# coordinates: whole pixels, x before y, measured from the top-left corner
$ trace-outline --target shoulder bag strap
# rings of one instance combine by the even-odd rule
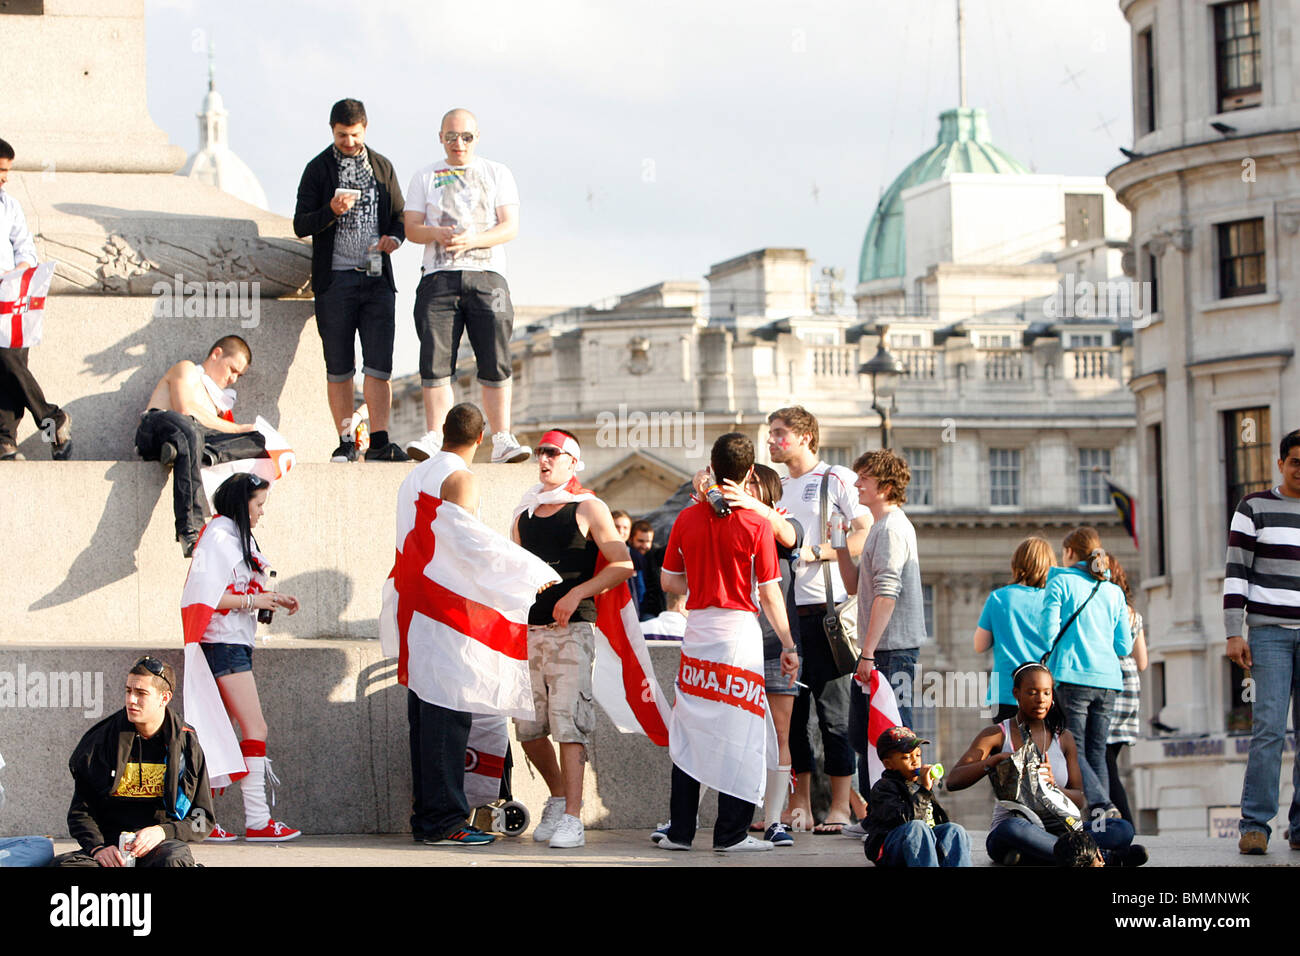
[[[1097,592],[1102,581],[1098,580],[1089,595],[1085,600],[1073,613],[1059,631],[1048,650],[1040,659],[1040,663],[1045,665],[1057,645],[1066,632],[1074,622],[1079,614]]]

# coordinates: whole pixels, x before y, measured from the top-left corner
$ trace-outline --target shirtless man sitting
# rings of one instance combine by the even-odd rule
[[[236,424],[233,419],[234,392],[230,388],[246,370],[252,358],[248,344],[238,335],[228,335],[215,342],[201,365],[184,359],[171,367],[155,387],[141,418],[134,441],[138,452],[144,460],[156,460],[173,469],[173,497],[176,532],[185,557],[189,559],[203,525],[201,467],[227,461],[265,456],[265,440],[252,424]]]

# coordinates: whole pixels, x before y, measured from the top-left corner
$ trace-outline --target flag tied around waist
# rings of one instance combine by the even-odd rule
[[[183,712],[187,723],[194,728],[206,757],[211,787],[218,790],[246,775],[248,769],[206,658],[199,646],[215,615],[248,614],[244,611],[217,611],[217,604],[228,589],[233,593],[232,572],[244,559],[236,527],[230,517],[218,516],[206,525],[199,538],[181,596],[181,611],[184,640]],[[255,575],[244,593],[264,591]],[[265,566],[264,558],[254,547],[254,557]]]
[[[0,347],[17,349],[38,345],[42,339],[43,311],[56,266],[55,262],[47,262],[31,267],[19,268],[0,276]]]
[[[234,474],[248,472],[263,478],[269,483],[273,483],[288,473],[296,463],[296,455],[285,438],[262,417],[258,416],[255,421],[255,430],[261,434],[265,440],[266,457],[239,459],[201,468],[201,476],[204,493],[207,499],[210,513],[216,513],[212,498],[222,483]]]
[[[699,783],[753,804],[763,803],[768,766],[778,766],[775,728],[768,710],[763,671],[762,638],[756,615],[745,610],[709,608],[691,611],[687,621],[671,719],[670,752],[673,763]]]
[[[854,677],[852,693],[868,693],[870,698],[868,714],[868,753],[869,781],[873,786],[883,774],[884,767],[876,751],[876,744],[881,734],[892,727],[899,726],[902,722],[892,687],[881,672],[873,669],[870,676],[869,689],[864,687],[862,682]]]
[[[392,571],[384,585],[380,629],[383,653],[398,660],[398,680],[426,702],[461,711],[534,719],[527,646],[527,616],[539,589],[561,580],[547,564],[494,531],[459,506],[417,489],[414,502],[398,500],[398,546]]]

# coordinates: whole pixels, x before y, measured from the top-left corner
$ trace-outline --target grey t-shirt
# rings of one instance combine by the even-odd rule
[[[872,604],[876,596],[894,597],[896,602],[893,612],[877,646],[880,651],[920,647],[928,638],[925,627],[923,600],[915,531],[913,525],[901,509],[893,509],[873,524],[869,532],[860,558],[858,592],[858,634],[863,638],[867,631]]]

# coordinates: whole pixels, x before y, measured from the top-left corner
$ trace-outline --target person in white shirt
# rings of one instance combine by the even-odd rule
[[[414,314],[420,342],[419,361],[427,434],[406,444],[407,453],[416,460],[425,460],[440,449],[442,437],[438,430],[453,402],[452,384],[462,330],[467,333],[476,358],[478,382],[483,386],[483,406],[492,435],[494,463],[527,461],[532,449],[519,445],[510,431],[512,370],[510,348],[513,321],[504,244],[517,236],[519,196],[514,177],[505,165],[474,156],[480,137],[475,116],[465,109],[453,109],[442,118],[440,136],[446,157],[417,171],[408,188],[404,219],[407,239],[425,244],[421,281],[417,287]]]
[[[54,460],[68,460],[72,451],[70,419],[66,411],[47,401],[41,387],[28,368],[28,348],[0,348],[0,461],[21,459],[17,446],[17,428],[25,410],[29,410],[51,449]],[[0,138],[0,276],[19,268],[32,268],[38,263],[35,245],[20,204],[5,189],[15,155],[12,145]]]
[[[687,617],[686,595],[670,594],[666,596],[667,610],[652,618],[641,622],[642,633],[647,640],[681,640],[685,633]]]
[[[872,520],[869,511],[859,503],[854,486],[856,474],[841,466],[832,466],[818,457],[819,430],[816,418],[800,405],[776,410],[768,416],[770,460],[785,465],[789,475],[782,480],[782,496],[778,504],[806,530],[795,573],[794,593],[801,627],[796,637],[803,665],[799,680],[808,687],[796,698],[791,719],[790,750],[797,785],[790,807],[791,827],[826,834],[840,833],[850,821],[851,778],[855,768],[855,754],[848,737],[850,675],[837,672],[823,625],[827,611],[823,562],[828,562],[834,602],[839,603],[847,597],[827,528],[823,524],[820,512],[820,487],[826,479],[829,521],[843,520],[850,525],[847,541],[848,551],[854,558],[860,553]],[[822,737],[824,770],[831,783],[831,800],[824,822],[813,826],[809,784],[815,763],[805,729],[814,701]]]

